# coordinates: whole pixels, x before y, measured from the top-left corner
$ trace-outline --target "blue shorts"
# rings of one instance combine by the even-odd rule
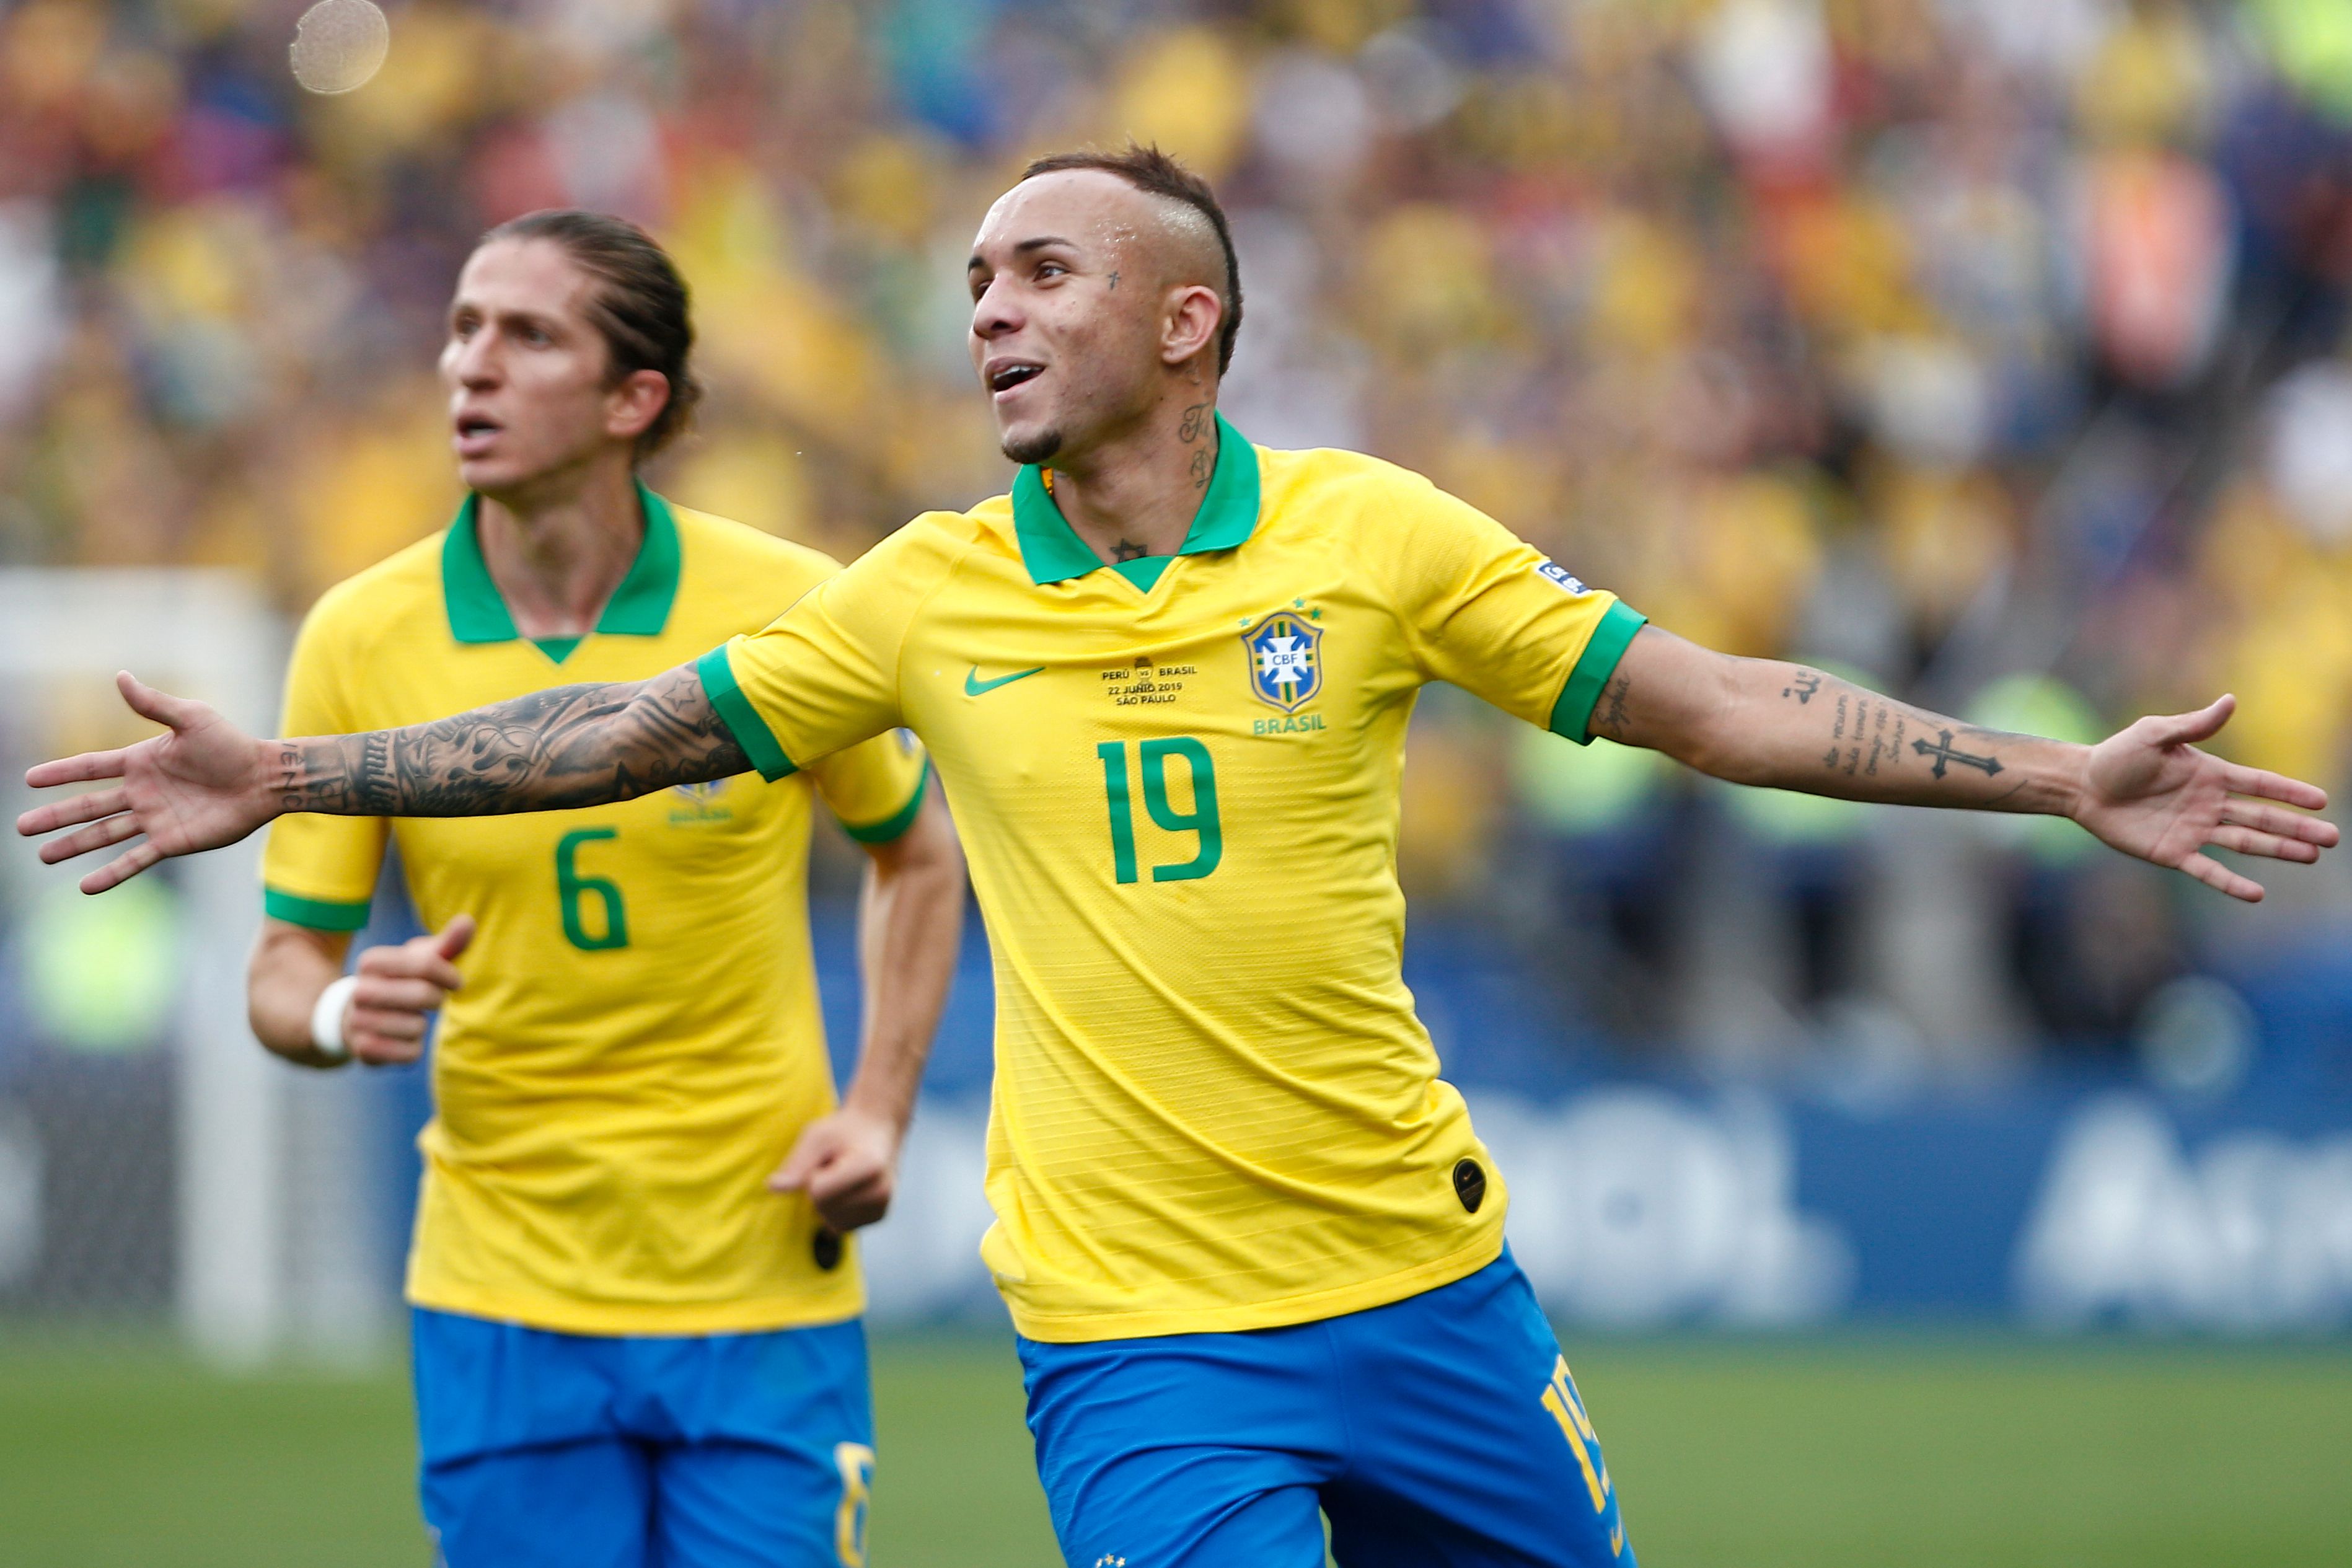
[[[873,1463],[871,1408],[863,1328],[857,1321],[768,1332],[674,1337],[583,1337],[417,1308],[413,1313],[413,1357],[425,1520],[446,1568],[863,1568],[865,1515]]]
[[[1333,1558],[1347,1568],[1635,1568],[1599,1443],[1530,1287],[1507,1254],[1468,1278],[1387,1306],[1283,1329],[1067,1344],[1020,1341],[1039,1470],[1068,1568],[1323,1568],[1327,1515]]]

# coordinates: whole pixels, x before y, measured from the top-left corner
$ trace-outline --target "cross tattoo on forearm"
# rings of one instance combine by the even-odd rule
[[[1995,757],[1973,755],[1952,749],[1953,731],[1948,729],[1939,731],[1939,742],[1933,746],[1923,739],[1913,741],[1914,752],[1935,758],[1931,774],[1939,781],[1946,776],[1948,764],[1957,764],[1981,769],[1989,777],[2002,772],[2002,764]]]

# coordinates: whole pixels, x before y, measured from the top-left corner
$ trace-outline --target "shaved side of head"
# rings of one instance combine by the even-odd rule
[[[1160,287],[1199,285],[1215,290],[1223,308],[1218,338],[1218,370],[1221,376],[1229,367],[1243,312],[1241,282],[1228,220],[1207,182],[1157,147],[1131,143],[1122,153],[1073,152],[1036,159],[1024,171],[1023,181],[1055,173],[1089,170],[1115,176],[1149,199],[1139,205],[1152,216],[1132,237],[1150,259]]]
[[[1154,265],[1156,280],[1163,286],[1203,286],[1215,291],[1224,300],[1228,274],[1223,249],[1216,230],[1203,214],[1189,205],[1152,193],[1139,193],[1152,215],[1152,225],[1138,238]]]

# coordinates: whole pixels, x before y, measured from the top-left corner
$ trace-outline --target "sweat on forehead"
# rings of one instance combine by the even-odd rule
[[[1162,281],[1222,288],[1225,280],[1223,251],[1213,226],[1204,214],[1184,202],[1140,189],[1116,174],[1098,170],[1062,170],[1026,179],[1001,195],[982,225],[982,241],[1014,246],[1036,235],[1056,234],[1081,244],[1099,246],[1137,260],[1150,259]]]

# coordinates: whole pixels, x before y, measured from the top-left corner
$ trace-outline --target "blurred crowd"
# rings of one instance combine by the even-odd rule
[[[1355,446],[1419,468],[1673,630],[1734,652],[1809,659],[1990,724],[2081,738],[2231,689],[2245,702],[2221,749],[2339,788],[2352,780],[2352,6],[2318,0],[422,0],[389,5],[389,58],[357,91],[307,94],[287,68],[299,0],[17,0],[0,10],[0,557],[16,563],[233,563],[263,574],[287,607],[445,521],[456,500],[432,365],[449,284],[475,235],[521,210],[575,204],[636,216],[672,246],[694,289],[710,398],[699,430],[653,478],[668,494],[850,555],[921,508],[967,504],[1006,482],[965,357],[961,260],[981,212],[1030,154],[1078,143],[1157,140],[1214,179],[1234,216],[1249,308],[1225,406],[1260,444]],[[2084,1047],[2160,1037],[2189,977],[2231,941],[2214,899],[2089,847],[2063,824],[2006,831],[1705,786],[1649,756],[1522,732],[1440,692],[1415,731],[1404,870],[1419,907],[1522,956],[1571,1017],[1618,1041],[1745,1065]],[[2280,877],[2302,915],[2348,904],[2338,879]]]

